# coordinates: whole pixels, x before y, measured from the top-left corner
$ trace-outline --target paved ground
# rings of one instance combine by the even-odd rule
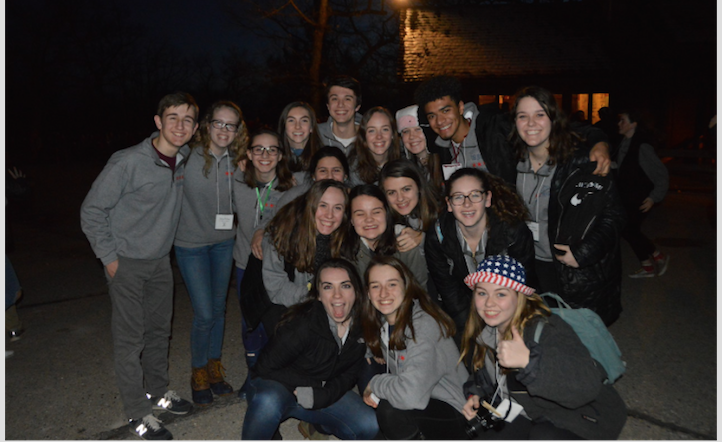
[[[78,226],[78,206],[98,170],[66,170],[66,186],[45,186],[42,205],[37,203],[9,217],[16,248],[8,255],[14,263],[26,293],[18,311],[27,330],[20,341],[5,344],[16,354],[5,362],[5,439],[134,439],[128,431],[114,379],[109,323],[111,308],[102,272]],[[610,328],[618,342],[628,364],[627,374],[615,384],[628,406],[629,418],[621,439],[715,439],[717,434],[716,279],[716,204],[708,178],[703,186],[692,186],[700,177],[680,176],[675,187],[694,191],[671,192],[665,203],[654,211],[646,225],[646,231],[672,258],[670,269],[665,277],[639,280],[623,279],[623,300],[625,309],[620,320]],[[239,439],[246,405],[233,395],[167,424],[176,439]],[[170,387],[190,399],[190,371],[189,338],[191,310],[186,290],[176,269],[175,313],[170,353]],[[232,289],[229,296],[223,359],[227,369],[227,381],[239,388],[246,375],[240,332],[240,310]],[[623,243],[624,273],[635,271],[637,264],[629,247]],[[280,429],[285,439],[301,439],[292,419]],[[54,170],[34,170],[34,176],[51,176]]]

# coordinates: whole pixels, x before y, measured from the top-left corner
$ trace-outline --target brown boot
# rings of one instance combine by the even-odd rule
[[[234,392],[231,385],[224,381],[225,370],[219,359],[209,359],[206,367],[208,372],[210,389],[215,394],[221,396],[229,395]]]
[[[206,367],[199,368],[193,368],[192,371],[191,385],[192,389],[192,399],[195,404],[202,406],[212,403],[213,399],[213,395],[210,389],[208,372]]]

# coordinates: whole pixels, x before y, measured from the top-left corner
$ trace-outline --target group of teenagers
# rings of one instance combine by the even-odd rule
[[[360,116],[361,86],[354,78],[340,75],[327,82],[325,92],[330,119],[319,125],[313,107],[301,101],[284,107],[276,131],[264,127],[249,134],[239,106],[226,100],[214,103],[198,123],[198,107],[188,93],[171,94],[162,100],[155,118],[158,131],[139,145],[113,154],[80,209],[83,228],[106,271],[112,301],[116,375],[132,432],[146,439],[169,439],[172,435],[151,412],[152,408],[186,414],[192,405],[168,388],[167,355],[172,299],[169,255],[171,244],[194,309],[191,335],[192,401],[201,407],[234,390],[225,380],[221,357],[228,286],[233,266],[243,315],[243,338],[249,374],[238,395],[248,399],[242,439],[278,439],[280,423],[293,416],[307,438],[317,431],[344,439],[610,439],[618,437],[626,419],[626,406],[570,326],[553,314],[538,293],[555,292],[573,306],[594,309],[608,326],[621,314],[619,238],[627,219],[610,168],[609,147],[604,133],[590,126],[573,130],[549,90],[533,86],[518,91],[509,116],[495,106],[462,102],[460,81],[448,76],[435,77],[418,86],[415,105],[393,112],[374,106]]]

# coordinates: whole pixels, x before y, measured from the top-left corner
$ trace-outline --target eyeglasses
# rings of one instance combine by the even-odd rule
[[[262,146],[253,146],[251,149],[252,153],[257,156],[262,156],[265,151],[269,156],[274,157],[278,155],[279,153],[279,148],[276,146],[268,146],[270,147]]]
[[[224,128],[231,132],[237,132],[241,124],[237,124],[225,123],[219,120],[211,120],[211,125],[215,128],[220,130]]]
[[[485,193],[487,193],[483,191],[475,190],[466,195],[459,193],[454,194],[449,197],[449,200],[453,206],[462,206],[467,198],[468,198],[471,203],[478,203],[482,201]]]

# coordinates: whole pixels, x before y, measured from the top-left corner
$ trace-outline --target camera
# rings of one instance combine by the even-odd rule
[[[504,421],[495,419],[492,418],[492,413],[486,410],[482,414],[481,409],[476,416],[467,422],[467,426],[465,429],[467,435],[470,439],[474,439],[480,436],[482,430],[485,431],[495,428],[499,429],[504,425]]]

